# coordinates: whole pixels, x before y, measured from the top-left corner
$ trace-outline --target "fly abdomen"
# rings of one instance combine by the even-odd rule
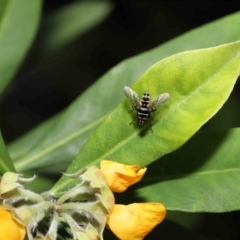
[[[141,100],[141,107],[138,109],[137,110],[138,114],[137,112],[139,124],[142,125],[148,120],[149,120],[150,116],[150,112],[147,106],[148,106],[150,100],[149,97],[149,93],[147,92],[146,91],[143,95],[142,99]]]
[[[144,113],[138,112],[138,117],[147,118],[149,118],[149,113]]]
[[[150,112],[149,112],[148,108],[144,107],[140,107],[142,108],[138,109],[138,113],[144,115],[149,115]]]
[[[139,124],[142,125],[148,120],[149,120],[150,114],[149,110],[145,107],[142,106],[139,110],[138,108],[138,114],[137,112]]]

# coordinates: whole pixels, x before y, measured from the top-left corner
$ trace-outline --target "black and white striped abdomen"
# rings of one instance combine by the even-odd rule
[[[147,107],[143,106],[139,108],[138,111],[138,116],[148,118],[149,117],[149,113],[150,113]]]
[[[146,91],[143,95],[141,102],[141,104],[140,108],[137,109],[137,113],[139,122],[139,124],[143,125],[149,118],[150,116],[150,112],[148,108],[149,101],[150,101],[149,97],[149,93],[147,92]]]

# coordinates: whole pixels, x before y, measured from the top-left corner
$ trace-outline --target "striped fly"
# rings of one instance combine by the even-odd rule
[[[144,93],[141,99],[139,97],[137,93],[130,88],[126,86],[123,89],[123,91],[126,96],[131,103],[134,111],[134,108],[137,112],[137,117],[139,125],[144,125],[145,122],[149,120],[150,120],[150,113],[156,111],[158,107],[164,103],[170,96],[170,94],[169,93],[165,93],[161,94],[154,98],[152,99],[154,100],[150,101],[150,97],[148,92],[144,92]]]

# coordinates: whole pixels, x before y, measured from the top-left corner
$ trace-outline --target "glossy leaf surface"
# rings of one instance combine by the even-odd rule
[[[125,99],[102,123],[83,147],[69,168],[67,172],[74,172],[83,167],[94,165],[98,165],[101,160],[108,159],[127,164],[138,164],[143,167],[151,163],[157,159],[173,151],[182,145],[207,121],[220,109],[229,96],[239,75],[240,69],[240,42],[235,42],[217,47],[186,52],[174,55],[157,63],[147,70],[137,82],[132,86],[136,92],[140,92],[146,89],[154,96],[166,92],[170,93],[170,99],[153,114],[151,122],[153,132],[150,131],[148,123],[144,126],[128,125],[136,117],[127,111],[131,108],[131,104]],[[58,183],[56,189],[60,189],[66,185],[68,181],[63,178],[62,182]]]
[[[49,124],[44,123],[29,135],[20,139],[10,146],[10,153],[16,161],[16,167],[20,170],[32,169],[42,167],[48,167],[60,162],[59,166],[65,166],[75,157],[79,150],[96,127],[102,120],[124,97],[122,90],[124,85],[130,86],[153,64],[167,56],[185,50],[214,46],[223,43],[240,39],[240,32],[235,29],[240,23],[240,13],[236,13],[187,33],[152,50],[127,60],[126,60],[110,70],[72,104],[63,114],[59,115],[51,129],[44,126]],[[41,138],[37,135],[41,131]],[[106,87],[111,90],[106,91]],[[138,94],[143,94],[141,90]],[[35,145],[30,144],[34,141]],[[65,171],[64,167],[60,170]],[[19,154],[20,152],[24,153],[23,155]]]
[[[143,201],[161,202],[165,205],[167,209],[184,211],[189,212],[223,212],[237,210],[240,208],[240,191],[238,183],[240,180],[240,163],[239,159],[240,151],[239,144],[240,132],[240,128],[221,131],[204,131],[197,134],[184,145],[183,147],[148,166],[148,170],[145,176],[139,185],[135,190],[136,195]]]
[[[3,91],[7,84],[12,78],[16,72],[27,52],[32,42],[36,32],[39,21],[41,10],[41,0],[24,0],[26,1],[10,0],[6,1],[2,0],[0,3],[0,69],[0,93]]]

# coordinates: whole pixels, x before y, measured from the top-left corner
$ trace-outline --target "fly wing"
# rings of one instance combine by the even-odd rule
[[[151,101],[148,107],[150,111],[156,111],[158,107],[164,103],[170,96],[170,94],[168,93],[165,93],[161,94],[155,98]]]
[[[126,86],[123,89],[123,91],[127,98],[128,98],[132,105],[135,109],[140,105],[140,101],[137,93],[130,88]]]

